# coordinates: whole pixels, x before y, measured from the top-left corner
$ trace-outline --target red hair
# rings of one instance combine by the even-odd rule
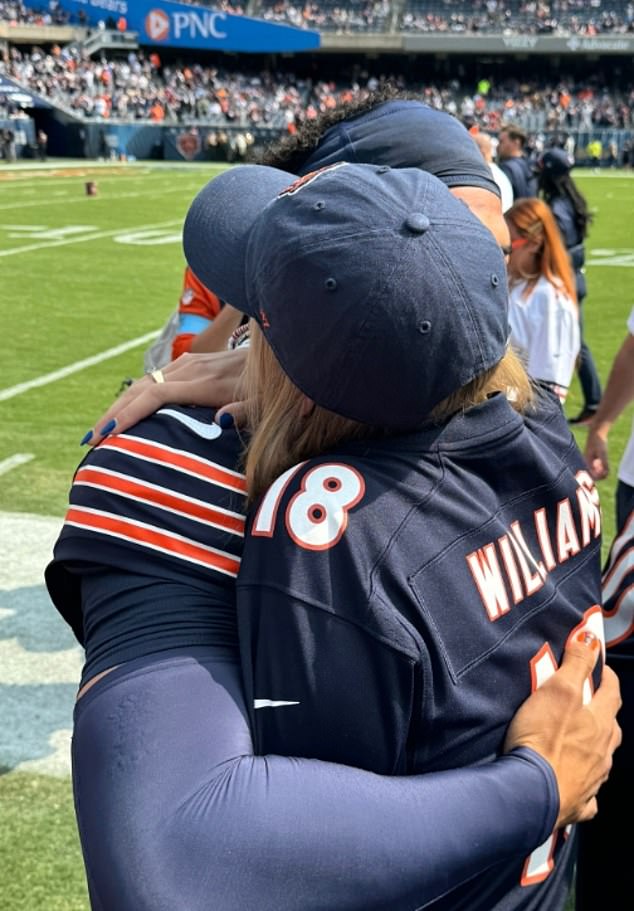
[[[557,224],[548,205],[539,198],[520,198],[505,214],[506,220],[512,223],[520,236],[536,241],[540,244],[539,257],[539,268],[542,275],[554,285],[562,285],[572,300],[577,301],[575,280],[569,257]]]

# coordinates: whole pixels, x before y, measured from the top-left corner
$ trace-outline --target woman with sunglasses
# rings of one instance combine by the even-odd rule
[[[580,347],[579,321],[574,277],[568,256],[555,220],[547,204],[536,198],[518,199],[505,214],[511,237],[511,252],[508,265],[509,281],[509,319],[511,330],[511,343],[522,359],[529,375],[538,384],[550,387],[564,403],[573,374]]]

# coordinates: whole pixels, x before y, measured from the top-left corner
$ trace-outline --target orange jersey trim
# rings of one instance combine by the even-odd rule
[[[196,499],[179,495],[163,487],[131,478],[123,474],[109,470],[90,467],[85,467],[78,470],[74,483],[111,492],[136,501],[140,501],[221,529],[240,536],[244,535],[245,519],[242,515],[225,510],[220,507],[215,507]]]
[[[190,474],[242,494],[246,493],[246,481],[244,475],[226,468],[216,463],[208,461],[161,444],[151,443],[144,439],[130,436],[110,436],[103,440],[98,446],[125,452],[136,457],[159,464],[164,464],[176,470]]]
[[[86,529],[112,537],[136,543],[153,550],[158,551],[219,572],[234,578],[238,575],[240,559],[223,551],[200,544],[178,535],[168,533],[147,524],[123,519],[113,514],[86,508],[72,507],[68,510],[65,520],[65,524],[82,529]]]

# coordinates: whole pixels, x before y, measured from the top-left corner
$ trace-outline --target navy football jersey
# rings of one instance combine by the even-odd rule
[[[388,774],[415,773],[479,764],[499,754],[509,720],[526,697],[555,671],[567,640],[586,626],[602,638],[600,555],[600,514],[597,493],[557,402],[544,396],[532,416],[520,417],[500,395],[446,423],[414,434],[337,447],[336,456],[323,455],[289,469],[269,488],[250,518],[238,588],[238,616],[244,672],[257,750],[337,761]],[[480,911],[563,908],[572,868],[572,832],[554,834],[530,857],[485,875],[432,907]]]
[[[245,478],[239,468],[242,445],[235,430],[223,430],[214,422],[212,409],[174,406],[165,407],[124,433],[107,437],[86,455],[75,474],[63,528],[54,550],[54,559],[46,569],[46,579],[51,597],[82,645],[85,637],[80,594],[80,574],[73,573],[73,565],[78,561],[177,582],[182,581],[205,592],[218,609],[214,618],[227,629],[218,631],[221,640],[236,644],[235,617],[235,581],[239,569],[244,536]],[[169,630],[169,602],[163,606],[164,617],[155,616],[154,625],[158,628],[163,622],[164,647],[179,645],[179,629]],[[116,657],[128,660],[144,650],[141,640]],[[185,642],[196,642],[195,630],[181,630]],[[155,633],[148,621],[147,638]],[[126,639],[123,627],[119,632],[119,640]],[[91,630],[91,645],[98,630]],[[103,668],[91,665],[93,674]],[[105,655],[102,664],[109,666]]]

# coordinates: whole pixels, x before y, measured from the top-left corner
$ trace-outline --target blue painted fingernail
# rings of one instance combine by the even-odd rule
[[[228,429],[234,426],[234,419],[232,414],[228,412],[224,412],[219,419],[219,423],[222,429]]]
[[[112,431],[116,426],[116,419],[112,419],[101,429],[100,434],[101,436],[105,436],[112,432]]]
[[[93,435],[93,430],[91,429],[85,434],[80,443],[80,447],[88,443],[91,439]]]

